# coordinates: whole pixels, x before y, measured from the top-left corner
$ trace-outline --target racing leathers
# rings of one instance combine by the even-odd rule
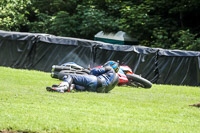
[[[85,90],[95,92],[107,93],[115,87],[115,85],[117,85],[119,81],[119,78],[117,74],[113,69],[111,66],[105,66],[107,67],[95,68],[91,70],[89,75],[84,75],[72,74],[65,77],[64,78],[64,82],[68,82],[70,84],[75,84],[76,91],[77,90]]]

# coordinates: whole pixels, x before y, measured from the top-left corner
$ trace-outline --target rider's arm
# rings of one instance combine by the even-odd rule
[[[111,68],[113,67],[107,66],[105,67],[99,68],[95,68],[90,71],[90,74],[93,75],[97,76],[105,73],[113,69]]]

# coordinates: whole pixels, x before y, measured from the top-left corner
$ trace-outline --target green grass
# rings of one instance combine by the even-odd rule
[[[197,87],[182,86],[162,85],[155,85],[150,89],[126,87],[117,87],[109,93],[107,94],[88,92],[66,93],[64,94],[48,92],[44,89],[48,86],[59,83],[60,81],[51,78],[49,73],[47,73],[36,71],[23,70],[0,67],[0,131],[5,131],[38,132],[73,132],[81,133],[85,132],[92,133],[106,133],[110,132],[117,133],[124,133],[141,132],[152,133],[175,132],[173,133],[182,132],[192,132],[196,133],[200,131],[200,108],[192,107],[187,105],[199,102],[200,89]]]

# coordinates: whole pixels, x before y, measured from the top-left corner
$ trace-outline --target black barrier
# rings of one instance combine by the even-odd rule
[[[158,62],[159,78],[158,83],[163,84],[185,85],[198,86],[200,85],[200,64],[199,59],[200,55],[199,52],[186,51],[174,50],[175,51],[167,50],[161,50],[159,53]]]
[[[109,60],[119,60],[121,64],[130,66],[134,73],[138,74],[154,83],[163,84],[187,85],[196,86],[200,86],[200,52],[189,51],[173,50],[169,50],[139,46],[121,45],[114,45],[106,43],[95,41],[73,38],[63,37],[59,37],[51,35],[45,34],[37,34],[27,33],[0,31],[0,66],[4,66],[8,67],[28,69],[41,70],[41,71],[50,72],[52,65],[60,65],[67,62],[74,62],[86,68],[89,64],[92,67],[100,65],[104,63]]]
[[[45,71],[50,71],[52,65],[60,65],[67,62],[75,62],[79,64],[84,67],[86,67],[91,63],[93,59],[92,52],[92,45],[90,45],[90,43],[74,39],[70,38],[55,37],[49,36],[51,37],[44,36],[40,36],[35,47],[35,52],[33,62],[31,69],[33,69]]]
[[[17,68],[23,68],[28,69],[31,62],[31,58],[32,54],[31,53],[33,49],[32,48],[35,43],[35,39],[37,35],[33,34],[24,33],[10,32],[0,31],[0,64],[1,66],[5,66]]]

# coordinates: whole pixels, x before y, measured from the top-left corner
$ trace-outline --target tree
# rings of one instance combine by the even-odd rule
[[[198,19],[200,16],[200,0],[176,0],[178,1],[170,0],[133,0],[71,0],[8,0],[0,0],[0,30],[19,31],[36,32],[52,34],[60,36],[66,36],[89,39],[93,39],[95,34],[100,31],[111,32],[115,32],[121,30],[138,39],[140,44],[151,47],[159,47],[169,49],[199,50],[200,30],[200,20]]]
[[[30,8],[31,2],[30,0],[8,0],[1,0],[0,3],[0,28],[1,30],[14,31],[19,31],[30,22],[28,20],[29,11],[28,9]]]

